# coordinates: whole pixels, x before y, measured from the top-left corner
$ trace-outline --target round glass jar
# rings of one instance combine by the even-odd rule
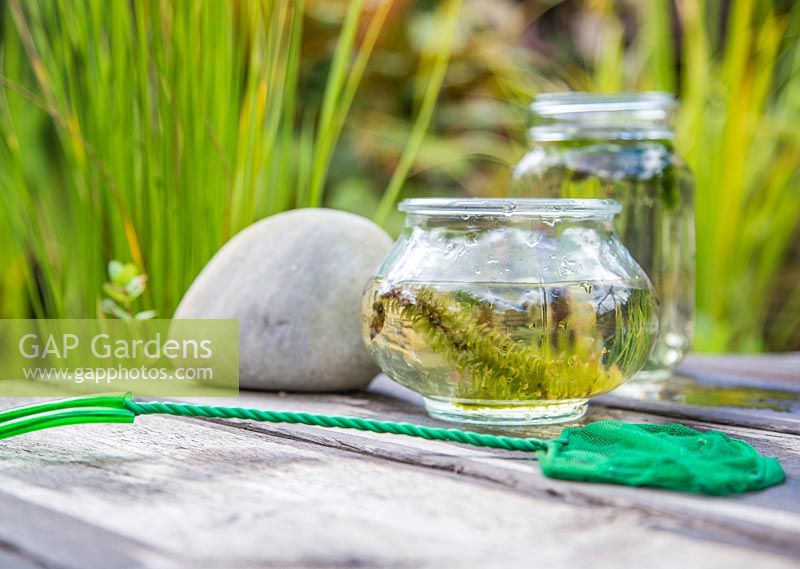
[[[695,254],[692,176],[673,148],[671,120],[675,99],[667,93],[646,93],[611,95],[599,95],[583,93],[542,94],[532,103],[533,125],[529,132],[530,149],[512,170],[511,196],[551,198],[612,198],[622,203],[623,211],[616,221],[616,226],[623,242],[651,279],[659,299],[660,331],[653,351],[647,363],[636,379],[649,380],[667,378],[689,348],[693,331]]]
[[[399,209],[407,213],[404,231],[364,292],[362,308],[362,331],[365,343],[382,370],[395,381],[423,395],[428,412],[436,418],[467,423],[516,425],[574,420],[584,414],[590,397],[616,389],[644,365],[657,333],[657,304],[651,283],[615,234],[613,218],[622,208],[614,200],[472,199],[415,199],[402,201]]]

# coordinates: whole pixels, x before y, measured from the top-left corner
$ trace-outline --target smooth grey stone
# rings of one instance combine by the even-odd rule
[[[275,215],[254,224],[233,237],[209,262],[187,292],[174,316],[178,319],[230,318],[240,320],[240,385],[244,388],[299,391],[339,391],[365,387],[379,371],[363,343],[360,328],[360,304],[364,287],[392,246],[393,241],[384,230],[369,220],[353,214],[329,209],[299,209]]]

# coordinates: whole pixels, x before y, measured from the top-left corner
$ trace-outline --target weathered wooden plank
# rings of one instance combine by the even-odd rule
[[[749,380],[741,378],[723,380],[704,376],[691,377],[676,375],[664,381],[642,384],[628,384],[620,390],[596,399],[594,404],[621,409],[636,410],[678,419],[686,419],[794,434],[800,434],[800,386],[772,382],[768,388],[763,380]]]
[[[373,453],[383,458],[465,472],[471,469],[481,478],[491,479],[517,488],[524,486],[536,494],[562,493],[564,483],[589,501],[602,500],[611,492],[617,492],[627,506],[636,506],[640,501],[663,500],[675,501],[676,494],[650,490],[620,488],[598,485],[570,484],[543,478],[525,454],[450,445],[439,446],[437,452],[430,452],[431,445],[446,445],[402,437],[395,437],[366,433],[236,422],[241,427],[315,442],[357,452]],[[728,427],[725,432],[748,441],[765,454],[780,457],[790,479],[783,485],[768,491],[726,500],[749,504],[767,511],[784,510],[800,515],[800,437],[736,427]],[[441,424],[423,415],[423,411],[411,403],[394,405],[387,402],[388,396],[378,397],[367,408],[362,397],[358,397],[360,409],[355,408],[349,396],[329,396],[304,403],[306,397],[293,395],[270,399],[265,394],[247,394],[241,404],[257,407],[269,406],[282,410],[301,409],[330,414],[346,414],[428,424]],[[668,423],[674,420],[663,417],[593,406],[584,423],[596,420],[615,419],[637,422]],[[503,432],[517,436],[556,437],[560,432],[561,426],[544,426],[524,429],[509,429]],[[710,504],[719,504],[720,500],[688,495],[690,509],[703,513]],[[490,468],[476,468],[474,464],[467,465],[464,461],[471,457],[500,457]],[[686,421],[687,425],[700,429],[718,428],[718,426],[695,421]],[[788,541],[797,542],[796,526],[787,536]],[[743,523],[756,513],[740,511]],[[517,467],[520,462],[527,464],[522,474]],[[391,393],[399,393],[401,388],[391,387]],[[767,534],[772,530],[766,526],[763,531]],[[793,523],[800,524],[800,518]]]
[[[256,429],[267,426],[242,423],[237,427],[197,419],[142,417],[137,426],[91,426],[38,433],[5,442],[0,448],[0,512],[15,499],[46,510],[47,514],[14,515],[15,528],[0,524],[0,541],[17,543],[20,535],[41,535],[40,548],[48,550],[53,542],[73,541],[76,550],[98,540],[97,526],[114,535],[110,543],[146,544],[146,550],[128,547],[132,559],[109,556],[101,565],[93,559],[58,558],[57,567],[157,566],[162,559],[183,566],[382,566],[503,565],[535,562],[550,567],[582,565],[590,557],[596,567],[615,567],[646,563],[648,567],[738,566],[793,567],[780,535],[778,546],[767,541],[760,552],[696,538],[717,538],[717,532],[667,510],[655,513],[639,507],[623,507],[567,490],[570,484],[551,481],[555,492],[531,493],[527,487],[498,483],[490,477],[450,473],[440,469],[398,463],[399,449],[391,449],[391,462],[374,457],[361,436],[307,428],[283,437]],[[526,474],[525,481],[537,478],[529,461],[499,459],[486,452],[420,440],[415,452],[430,458],[451,460],[457,467],[483,464],[488,472],[501,464]],[[295,439],[309,429],[336,442],[340,447]],[[785,532],[791,522],[778,515],[774,529]],[[462,453],[472,454],[470,461],[454,460]],[[25,550],[40,551],[27,544]]]
[[[3,549],[4,545],[0,543],[0,567],[7,569],[41,569],[47,567],[44,565],[38,564],[31,560],[19,556],[15,549],[12,547],[10,551],[6,551]]]
[[[790,478],[783,486],[737,498],[715,499],[660,491],[547,480],[525,453],[511,453],[395,436],[307,427],[163,417],[141,417],[135,426],[90,426],[34,434],[0,443],[0,566],[94,567],[249,566],[426,566],[448,564],[529,564],[532,558],[548,566],[574,565],[590,557],[601,567],[625,564],[749,567],[793,566],[800,555],[800,436],[772,431],[759,419],[754,428],[730,425],[723,430],[781,458]],[[217,401],[226,404],[359,416],[442,425],[424,415],[418,396],[381,379],[365,394],[309,396],[244,393],[242,398]],[[681,405],[645,413],[595,403],[586,420],[614,418],[638,422],[672,422]],[[552,426],[514,431],[529,436],[556,436],[562,427]],[[109,548],[83,557],[70,556],[71,549],[85,549],[99,539]],[[690,414],[685,423],[698,428],[718,428]],[[101,565],[109,550],[122,553]]]
[[[87,523],[79,518],[56,511],[46,505],[40,505],[0,490],[0,567],[7,569],[17,567],[62,568],[100,567],[107,566],[131,568],[138,567],[175,567],[174,563],[143,545],[106,529],[101,525]],[[64,493],[69,495],[69,488],[63,488]]]
[[[688,355],[678,368],[679,373],[695,377],[713,378],[727,380],[739,378],[745,379],[749,384],[758,385],[762,380],[774,384],[780,382],[789,384],[800,385],[800,353],[792,353],[760,355],[708,355],[692,354]]]
[[[689,526],[706,527],[704,531],[718,539],[736,542],[742,540],[753,547],[767,541],[779,551],[796,553],[800,528],[798,520],[791,517],[775,518],[782,524],[773,525],[774,512],[783,510],[796,514],[799,505],[796,474],[800,469],[797,458],[797,438],[736,428],[730,433],[748,440],[764,453],[781,455],[792,479],[781,487],[735,500],[737,507],[729,507],[734,500],[727,500],[727,506],[720,511],[716,506],[719,500],[654,491],[566,483],[544,479],[526,456],[509,453],[364,433],[344,432],[293,426],[289,427],[235,422],[222,422],[253,431],[300,441],[312,442],[334,448],[401,462],[457,472],[542,496],[558,496],[565,501],[587,504],[601,503],[618,507],[645,509],[652,515],[659,515],[666,508],[672,511],[672,521],[681,520]],[[333,414],[347,414],[436,424],[412,403],[397,405],[390,400],[360,396],[308,396],[288,395],[277,397],[266,394],[245,394],[242,401],[219,401],[223,403],[282,409],[298,409]],[[666,422],[663,418],[627,413],[595,407],[587,420],[615,418],[644,422]],[[529,436],[558,436],[559,426],[524,430]],[[709,428],[714,426],[694,423],[697,428]],[[670,508],[669,503],[681,506]]]

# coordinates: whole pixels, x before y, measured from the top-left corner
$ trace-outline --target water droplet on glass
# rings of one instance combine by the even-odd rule
[[[526,243],[529,247],[533,247],[542,242],[543,236],[541,233],[530,232],[526,238]]]

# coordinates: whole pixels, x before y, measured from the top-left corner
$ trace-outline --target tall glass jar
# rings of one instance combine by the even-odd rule
[[[621,206],[612,200],[429,199],[404,200],[399,208],[407,214],[405,227],[394,247],[365,289],[362,307],[362,333],[366,345],[383,371],[396,381],[423,395],[428,412],[439,419],[468,423],[516,425],[574,420],[585,412],[587,399],[619,387],[645,364],[658,330],[655,292],[648,278],[619,240],[611,223]]]
[[[693,186],[691,174],[673,148],[673,130],[671,124],[675,101],[671,95],[664,93],[644,93],[609,95],[581,93],[542,94],[532,104],[533,125],[529,132],[530,150],[514,167],[510,184],[512,196],[555,198],[613,198],[623,205],[622,214],[616,219],[616,227],[625,245],[652,280],[658,296],[660,329],[655,346],[645,367],[634,379],[647,380],[667,378],[688,350],[693,333],[694,277],[694,231]]]

